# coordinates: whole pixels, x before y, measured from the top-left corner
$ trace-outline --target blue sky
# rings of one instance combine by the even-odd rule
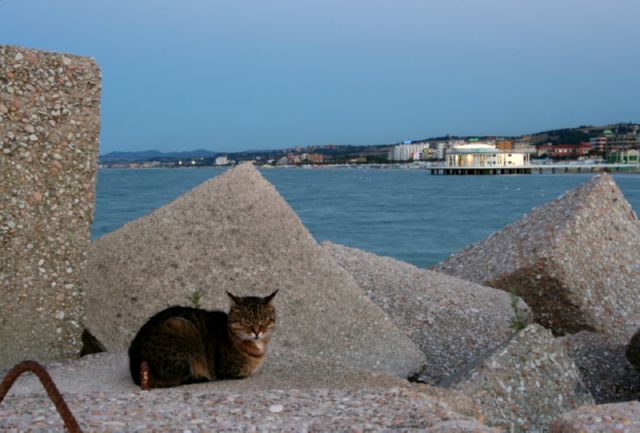
[[[634,0],[243,0],[0,0],[0,43],[85,55],[96,58],[103,75],[101,153],[146,149],[234,151],[325,144],[377,144],[442,135],[516,135],[553,128],[624,121],[640,121],[640,1]]]

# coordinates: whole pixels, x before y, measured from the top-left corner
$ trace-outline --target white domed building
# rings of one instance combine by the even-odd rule
[[[445,174],[490,174],[525,173],[530,171],[530,154],[525,152],[518,152],[510,150],[503,150],[499,149],[494,145],[486,143],[476,142],[456,145],[447,151]]]

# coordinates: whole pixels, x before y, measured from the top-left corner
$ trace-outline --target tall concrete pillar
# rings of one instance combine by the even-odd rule
[[[83,276],[94,211],[94,200],[99,140],[101,76],[95,61],[89,58],[0,45],[0,368],[10,366],[21,360],[32,359],[46,361],[78,356],[81,344],[81,320],[83,313]]]

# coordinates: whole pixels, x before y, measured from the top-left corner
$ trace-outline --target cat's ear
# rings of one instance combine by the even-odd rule
[[[232,301],[233,303],[237,305],[241,305],[242,304],[242,300],[241,298],[234,295],[228,291],[226,291],[226,292],[228,296]]]
[[[275,290],[273,293],[265,297],[264,300],[265,304],[270,304],[275,296],[278,292],[278,290]]]

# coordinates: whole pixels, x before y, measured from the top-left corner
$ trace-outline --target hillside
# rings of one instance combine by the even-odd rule
[[[234,161],[242,161],[251,160],[264,161],[277,160],[287,155],[316,154],[322,154],[325,160],[338,163],[357,158],[371,162],[376,162],[384,160],[388,151],[398,143],[376,145],[319,145],[303,147],[263,150],[250,150],[238,152],[215,152],[202,149],[179,152],[162,152],[155,150],[132,152],[113,152],[100,156],[99,162],[103,164],[163,162],[161,163],[177,163],[178,161],[195,160],[198,165],[212,165],[216,157],[223,155]],[[584,142],[589,142],[590,138],[601,136],[606,131],[614,135],[623,135],[632,133],[640,128],[640,123],[617,123],[601,126],[582,125],[574,128],[564,128],[539,132],[521,136],[502,136],[503,138],[517,140],[529,137],[532,145],[547,143],[554,145],[561,144],[578,144]],[[494,139],[496,136],[450,136],[434,137],[416,140],[411,143],[444,141],[453,140],[465,140],[470,138],[489,139]]]

